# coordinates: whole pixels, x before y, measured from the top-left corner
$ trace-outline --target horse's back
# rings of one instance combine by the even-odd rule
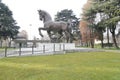
[[[48,22],[43,26],[48,27],[54,29],[58,29],[56,28],[64,30],[67,28],[67,23],[63,21],[52,21]]]
[[[55,22],[56,26],[61,27],[64,31],[66,29],[68,25],[67,26],[67,22],[61,21],[57,21]]]

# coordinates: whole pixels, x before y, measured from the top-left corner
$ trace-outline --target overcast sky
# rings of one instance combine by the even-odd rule
[[[39,9],[46,10],[52,17],[54,20],[54,16],[58,13],[57,12],[62,10],[65,9],[72,9],[75,15],[79,18],[81,13],[82,13],[82,9],[83,5],[88,1],[86,0],[2,0],[2,2],[6,4],[10,9],[13,13],[13,16],[16,21],[21,28],[20,31],[22,30],[26,30],[28,34],[29,38],[29,39],[33,39],[34,35],[35,36],[39,38],[40,38],[38,31],[38,27],[42,27],[43,25],[42,21],[39,20],[39,16],[37,10]]]

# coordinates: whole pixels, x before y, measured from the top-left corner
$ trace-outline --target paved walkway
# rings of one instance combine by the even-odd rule
[[[107,52],[115,52],[120,53],[120,50],[104,50]]]

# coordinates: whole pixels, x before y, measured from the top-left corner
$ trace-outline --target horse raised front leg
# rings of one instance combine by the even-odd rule
[[[39,35],[42,37],[44,37],[42,33],[41,34],[41,30],[47,30],[47,28],[38,28],[39,32]]]

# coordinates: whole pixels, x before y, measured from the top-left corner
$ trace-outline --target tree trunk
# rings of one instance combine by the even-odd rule
[[[110,45],[109,38],[109,28],[107,26],[107,41],[109,48],[110,46],[109,43]]]
[[[3,42],[4,41],[0,40],[0,47],[2,47]]]
[[[91,48],[94,48],[94,42],[92,38],[91,43]]]
[[[94,48],[94,38],[93,29],[94,28],[90,29],[90,40],[91,48]]]
[[[112,35],[113,42],[115,46],[115,48],[119,49],[117,48],[119,48],[116,41],[115,35],[115,31],[116,27],[111,26],[110,29],[110,31]]]
[[[11,46],[11,42],[12,40],[10,38],[9,45],[9,49]]]
[[[101,48],[104,48],[103,44],[104,44],[102,39],[101,42]]]
[[[104,45],[103,40],[103,33],[101,31],[101,48],[104,48],[104,46],[103,43]]]
[[[113,32],[112,35],[113,40],[114,44],[117,49],[119,48],[117,44],[115,36],[115,32]]]

